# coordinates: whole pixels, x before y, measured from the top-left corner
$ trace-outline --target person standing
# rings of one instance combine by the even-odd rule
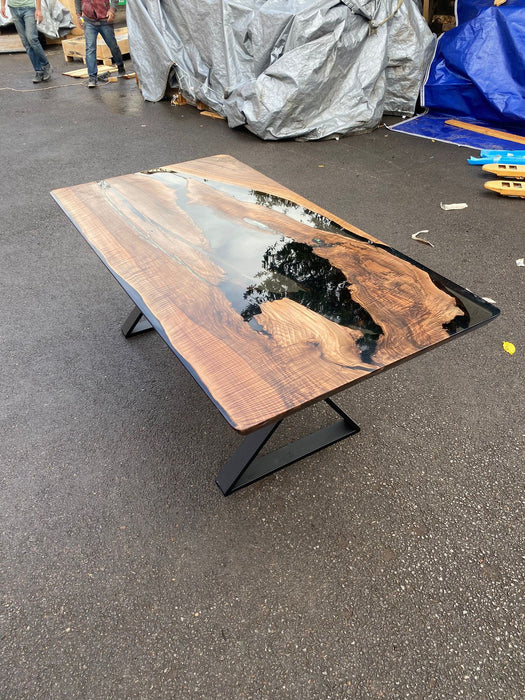
[[[83,20],[86,49],[86,62],[88,73],[88,88],[96,87],[98,71],[96,53],[97,35],[101,35],[111,52],[113,59],[118,69],[118,77],[126,75],[123,58],[115,36],[113,25],[117,6],[117,0],[75,0],[76,15]]]
[[[35,70],[35,75],[33,78],[33,83],[38,83],[42,81],[46,81],[51,78],[53,70],[40,43],[38,36],[37,23],[42,22],[43,17],[41,9],[41,0],[7,0],[7,3],[18,34]],[[0,14],[7,19],[6,6],[6,0],[0,0]]]

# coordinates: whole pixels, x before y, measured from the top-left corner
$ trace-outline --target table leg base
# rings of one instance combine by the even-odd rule
[[[359,432],[359,426],[346,415],[339,406],[330,399],[325,399],[326,403],[343,418],[342,419],[291,443],[275,451],[259,457],[257,455],[278,427],[282,421],[275,422],[247,436],[220,472],[216,480],[217,485],[225,496],[293,463],[334,443]]]
[[[341,416],[340,420],[295,441],[279,449],[259,457],[256,457],[283,420],[278,421],[262,428],[247,436],[220,472],[216,480],[217,485],[225,496],[326,447],[359,432],[359,427],[332,399],[325,399],[326,403]],[[152,326],[136,305],[122,326],[122,332],[126,338],[152,330]]]
[[[145,317],[138,307],[136,305],[124,323],[121,328],[123,334],[127,338],[153,329],[153,327]]]

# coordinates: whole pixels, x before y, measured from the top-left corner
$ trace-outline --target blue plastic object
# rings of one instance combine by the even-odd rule
[[[525,151],[496,150],[492,150],[482,149],[479,155],[486,157],[514,157],[522,159],[525,159]]]
[[[481,165],[491,163],[514,164],[525,164],[525,151],[509,151],[487,150],[481,150],[479,158],[474,157],[468,158],[468,163],[472,165]]]

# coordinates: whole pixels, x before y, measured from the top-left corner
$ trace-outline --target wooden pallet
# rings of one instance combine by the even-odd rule
[[[62,75],[75,78],[85,79],[89,77],[87,68],[77,69],[63,72]],[[116,66],[104,66],[104,74],[112,76],[112,75],[117,73],[118,70]],[[136,73],[133,71],[128,71],[125,75],[120,77],[126,79],[136,79]],[[108,80],[112,82],[111,76]]]
[[[85,40],[83,36],[71,39],[63,40],[62,45],[66,61],[82,60],[85,64]],[[101,36],[97,36],[97,51],[96,56],[97,60],[108,66],[112,66],[112,60],[111,51],[104,41]],[[127,27],[114,30],[117,42],[123,56],[129,53],[129,40]]]
[[[78,69],[64,72],[61,74],[71,77],[83,79],[88,78],[89,76],[87,68]],[[117,66],[108,66],[104,71],[109,74],[117,73]]]

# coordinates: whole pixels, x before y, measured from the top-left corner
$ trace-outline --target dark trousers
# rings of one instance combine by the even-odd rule
[[[88,73],[90,77],[96,77],[98,71],[96,55],[97,34],[101,35],[111,52],[115,64],[119,67],[124,66],[124,61],[115,36],[113,25],[102,20],[99,24],[94,24],[84,19],[84,31],[86,47],[86,62]]]

